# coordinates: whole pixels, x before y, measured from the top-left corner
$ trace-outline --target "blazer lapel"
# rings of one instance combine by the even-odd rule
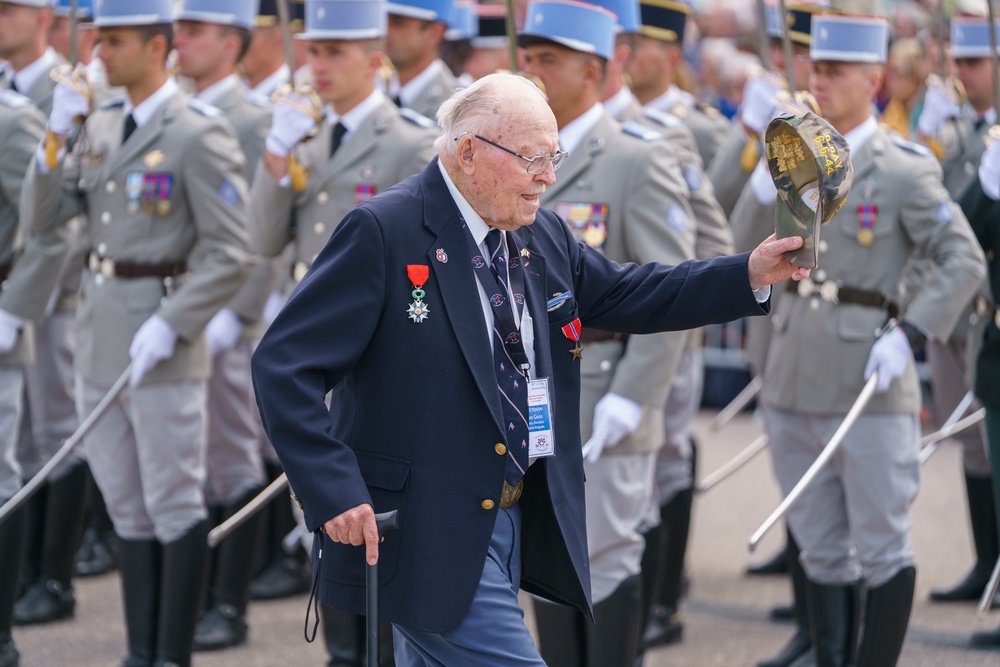
[[[175,95],[165,102],[148,121],[136,129],[126,143],[119,145],[108,165],[108,173],[112,172],[126,164],[146,149],[159,138],[165,124],[171,122],[178,113],[177,105],[183,102],[179,95]],[[119,142],[124,130],[124,113],[117,129]]]
[[[342,171],[371,151],[376,147],[376,137],[387,129],[389,121],[385,107],[381,105],[365,119],[357,130],[351,134],[330,159],[327,170],[331,173]],[[325,144],[329,150],[330,143],[329,139]],[[330,135],[332,140],[332,129]]]
[[[502,430],[502,410],[481,302],[471,264],[472,258],[469,250],[468,231],[441,175],[436,157],[421,175],[421,188],[424,194],[424,224],[436,238],[426,253],[443,300],[443,305],[460,347],[484,399],[493,414],[497,427]],[[450,258],[447,262],[437,261],[437,254],[440,249]]]
[[[525,275],[525,297],[533,325],[535,365],[531,372],[531,378],[552,377],[553,371],[549,338],[548,315],[546,305],[546,274],[544,257],[538,252],[532,249],[530,242],[532,231],[530,227],[524,227],[513,233],[518,247],[522,250],[522,265]]]

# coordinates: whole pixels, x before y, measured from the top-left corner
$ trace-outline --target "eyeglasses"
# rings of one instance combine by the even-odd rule
[[[567,153],[561,150],[551,154],[543,154],[532,157],[527,157],[499,144],[477,134],[472,134],[468,132],[464,132],[454,139],[457,141],[463,136],[470,135],[525,161],[527,174],[536,175],[542,174],[551,162],[554,172],[558,170],[566,157]]]

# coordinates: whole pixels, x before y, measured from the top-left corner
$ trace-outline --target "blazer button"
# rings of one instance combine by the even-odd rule
[[[485,499],[481,504],[482,508],[485,510],[492,510],[495,505],[494,501],[489,499]]]
[[[506,454],[507,450],[506,446],[502,443],[497,443],[495,446],[495,450],[498,455],[502,456]]]

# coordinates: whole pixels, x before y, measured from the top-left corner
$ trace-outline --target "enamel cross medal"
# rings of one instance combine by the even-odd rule
[[[422,288],[429,276],[429,267],[426,265],[406,265],[407,275],[414,288],[411,295],[414,300],[409,305],[407,312],[409,318],[415,323],[421,323],[426,320],[429,314],[429,310],[423,299],[425,296],[425,292]]]

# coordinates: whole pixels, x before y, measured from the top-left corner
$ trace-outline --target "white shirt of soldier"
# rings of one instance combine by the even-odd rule
[[[412,103],[439,74],[446,66],[442,60],[437,59],[404,86],[400,86],[398,74],[394,73],[389,81],[388,90],[389,94],[394,97],[398,95],[403,107],[409,107]]]
[[[240,79],[234,74],[230,74],[219,81],[209,86],[199,93],[195,93],[193,97],[200,99],[206,103],[214,105],[218,100],[235,87],[240,85]]]
[[[284,64],[273,73],[260,82],[259,84],[251,89],[251,92],[262,96],[269,101],[271,96],[279,86],[289,81],[290,71],[287,64]]]
[[[630,90],[623,85],[616,94],[603,102],[604,107],[611,116],[615,118],[619,118],[620,114],[628,107],[634,98]]]
[[[29,89],[43,76],[48,76],[49,72],[59,64],[59,56],[52,47],[48,47],[40,58],[13,74],[12,79],[21,94],[26,94]]]
[[[691,94],[679,89],[676,85],[671,85],[671,87],[663,94],[647,103],[645,106],[652,109],[669,112],[674,107],[679,104],[685,107],[691,108],[696,105],[696,99]]]
[[[148,122],[160,107],[164,103],[179,90],[178,85],[173,78],[168,78],[161,88],[155,92],[137,106],[133,106],[131,101],[126,97],[123,109],[123,117],[131,113],[137,128],[141,127]]]
[[[346,132],[342,139],[342,142],[347,140],[350,135],[361,126],[365,119],[379,107],[385,101],[385,94],[376,88],[368,97],[347,112],[341,116],[338,116],[331,106],[327,106],[327,116],[331,126],[339,122],[345,127]]]

